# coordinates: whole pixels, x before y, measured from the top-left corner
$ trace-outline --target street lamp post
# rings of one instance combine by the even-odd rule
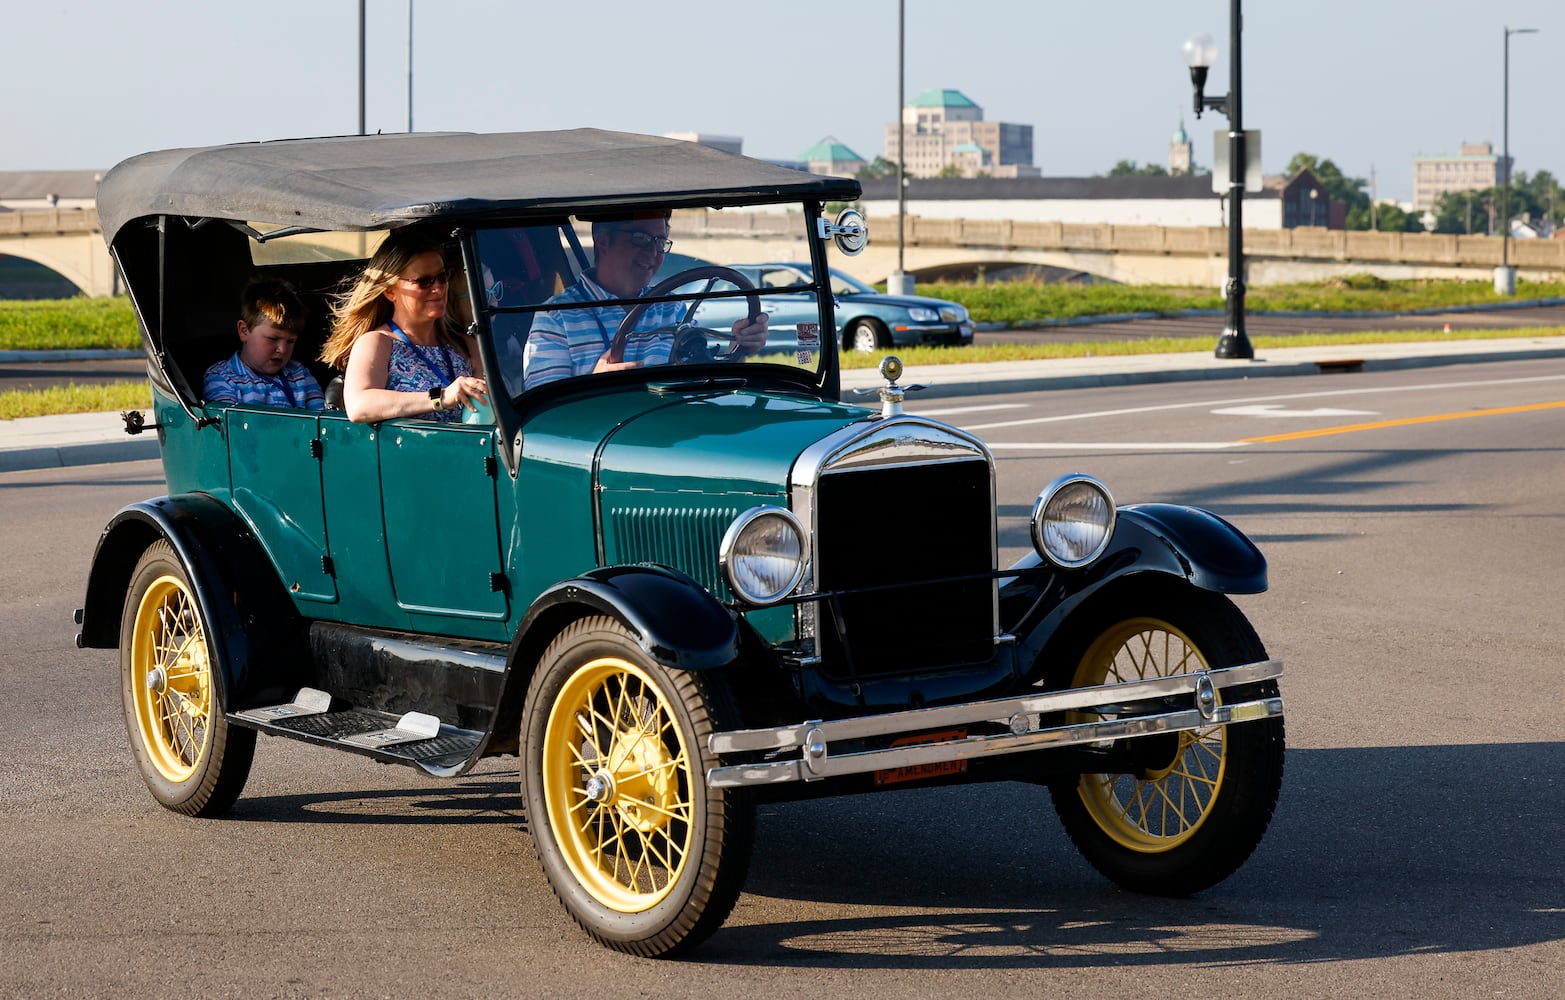
[[[1503,96],[1502,132],[1503,138],[1502,162],[1501,167],[1504,173],[1501,214],[1502,238],[1502,265],[1495,273],[1495,291],[1502,295],[1515,295],[1515,274],[1509,264],[1508,253],[1510,229],[1509,193],[1511,181],[1511,163],[1508,134],[1509,86],[1509,39],[1514,34],[1538,33],[1538,29],[1524,28],[1513,29],[1508,26],[1504,27]]]
[[[1246,171],[1245,141],[1241,109],[1241,45],[1242,17],[1240,0],[1231,0],[1230,21],[1231,37],[1229,93],[1222,97],[1208,98],[1203,95],[1208,72],[1216,57],[1216,44],[1208,34],[1196,34],[1185,44],[1184,50],[1194,90],[1194,109],[1197,119],[1205,109],[1215,109],[1225,114],[1229,122],[1229,218],[1229,273],[1225,287],[1226,307],[1225,327],[1214,352],[1216,357],[1226,359],[1253,359],[1254,351],[1245,330],[1245,291],[1242,225],[1242,210]]]
[[[892,294],[909,295],[913,293],[913,283],[904,266],[904,255],[907,179],[904,167],[905,157],[904,147],[906,127],[904,119],[905,51],[905,0],[898,0],[898,38],[897,133],[895,174],[898,200],[897,255],[896,271],[888,278],[888,292]]]

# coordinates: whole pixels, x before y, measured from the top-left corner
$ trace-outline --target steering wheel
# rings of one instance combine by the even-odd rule
[[[710,338],[732,342],[736,339],[731,331],[706,328],[682,322],[676,326],[667,326],[640,332],[640,336],[672,335],[673,341],[669,357],[669,364],[685,364],[715,361],[707,345]],[[748,293],[749,318],[752,322],[762,314],[758,294],[753,283],[740,273],[730,268],[717,265],[705,265],[687,269],[662,280],[646,292],[647,297],[661,296],[683,285],[703,279],[723,280]],[[609,348],[609,361],[616,362],[623,360],[624,347],[632,331],[652,303],[643,302],[632,307],[618,326]],[[691,300],[684,315],[687,320],[705,297]]]

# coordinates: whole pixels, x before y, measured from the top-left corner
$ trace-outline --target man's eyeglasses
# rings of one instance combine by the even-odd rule
[[[653,249],[662,253],[667,253],[672,247],[673,243],[671,239],[665,238],[660,238],[641,230],[620,230],[622,236],[635,247],[642,250]]]
[[[416,286],[423,291],[429,291],[437,285],[448,285],[450,281],[450,273],[446,271],[441,271],[433,274],[416,277],[398,277],[400,281]]]

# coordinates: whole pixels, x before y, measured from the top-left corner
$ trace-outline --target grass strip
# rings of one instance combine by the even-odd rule
[[[152,400],[150,386],[143,380],[83,385],[70,384],[37,390],[18,390],[0,391],[0,420],[79,413],[107,412],[149,408]]]

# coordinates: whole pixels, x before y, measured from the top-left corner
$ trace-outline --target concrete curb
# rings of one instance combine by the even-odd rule
[[[144,357],[143,351],[139,349],[116,350],[110,349],[82,349],[78,350],[10,350],[0,351],[0,363],[40,363],[103,360],[128,360]]]
[[[159,444],[155,432],[138,437],[129,437],[124,441],[96,441],[51,446],[8,449],[0,448],[0,473],[103,464],[116,462],[155,459],[160,455]]]

